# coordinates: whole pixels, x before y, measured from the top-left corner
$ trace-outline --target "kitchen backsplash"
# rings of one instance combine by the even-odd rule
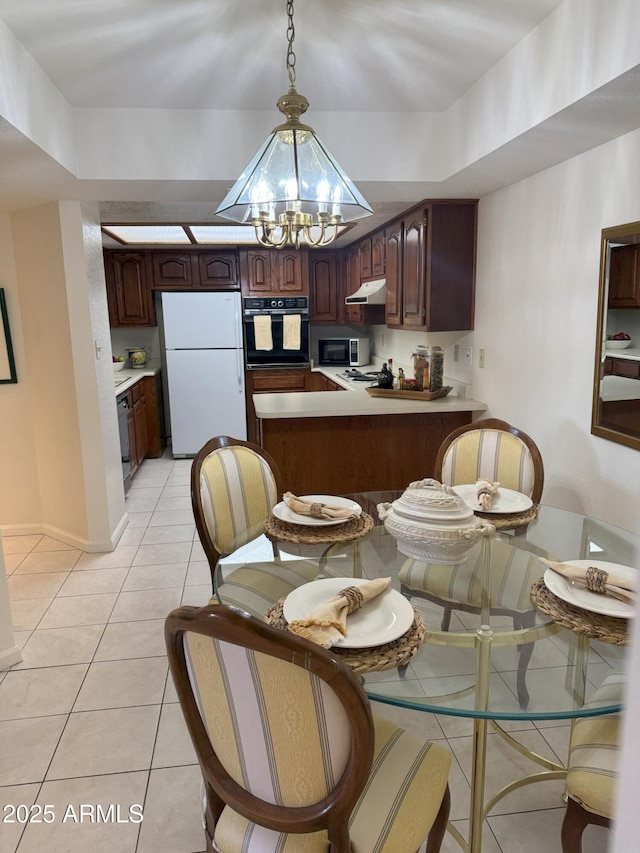
[[[609,309],[607,313],[606,331],[605,334],[609,335],[613,335],[620,332],[624,332],[630,335],[633,348],[640,348],[640,310],[631,308],[629,309]]]
[[[111,328],[111,334],[112,354],[117,357],[120,356],[127,358],[129,349],[138,348],[145,348],[149,359],[159,359],[161,356],[158,327],[132,327],[127,329],[121,328]]]
[[[466,385],[472,385],[472,364],[476,354],[473,350],[473,332],[450,332],[428,333],[389,329],[386,325],[369,326],[367,332],[371,340],[373,357],[386,361],[392,357],[395,370],[402,366],[409,378],[413,376],[412,354],[418,344],[442,347],[445,353],[444,366],[445,376]],[[458,348],[458,361],[455,360],[455,348],[456,344]],[[468,357],[466,350],[470,347],[472,351]]]

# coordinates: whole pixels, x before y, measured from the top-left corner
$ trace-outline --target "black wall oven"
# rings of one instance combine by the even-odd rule
[[[244,297],[243,302],[243,314],[245,349],[245,363],[247,369],[282,367],[309,367],[309,310],[308,297],[279,297]]]

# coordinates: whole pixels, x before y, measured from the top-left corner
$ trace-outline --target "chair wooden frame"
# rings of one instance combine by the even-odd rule
[[[213,840],[215,825],[226,805],[249,820],[278,832],[305,833],[326,830],[330,841],[330,853],[348,853],[351,849],[348,825],[350,815],[368,780],[374,753],[374,724],[368,699],[361,685],[349,668],[328,651],[293,634],[273,627],[243,612],[216,604],[201,608],[184,606],[170,613],[165,622],[165,638],[171,672],[187,727],[196,751],[205,785],[205,830],[208,853],[214,853]],[[286,807],[270,803],[250,793],[230,777],[214,750],[199,712],[188,675],[183,636],[185,632],[194,632],[270,655],[303,668],[329,684],[346,711],[351,725],[351,750],[343,775],[331,792],[318,803],[303,807]],[[438,853],[446,830],[450,805],[450,794],[447,786],[441,805],[428,837],[426,853]]]
[[[209,565],[213,584],[215,590],[215,575],[217,564],[221,558],[228,555],[219,553],[215,547],[208,530],[200,496],[200,475],[204,460],[214,451],[228,447],[245,447],[259,455],[266,461],[270,468],[276,484],[276,495],[282,494],[281,476],[275,460],[259,446],[253,443],[227,436],[216,436],[209,440],[194,456],[191,467],[190,484],[191,500],[197,533],[206,555]],[[279,556],[277,544],[272,542],[274,557]]]
[[[575,800],[570,795],[567,799],[567,807],[561,829],[561,835],[562,853],[582,853],[582,836],[585,829],[588,825],[597,825],[610,828],[612,823],[610,819],[592,812],[584,808]]]
[[[534,504],[538,504],[541,498],[544,484],[544,467],[541,454],[535,442],[524,432],[502,420],[493,418],[488,418],[464,425],[451,432],[443,441],[439,448],[436,456],[434,477],[441,481],[444,458],[449,447],[460,435],[470,431],[486,429],[498,430],[510,433],[522,441],[527,447],[531,455],[534,471],[534,483],[531,498]]]

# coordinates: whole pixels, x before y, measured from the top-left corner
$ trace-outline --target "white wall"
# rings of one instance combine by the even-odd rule
[[[475,347],[486,349],[486,368],[480,371],[476,357],[473,372],[474,396],[490,403],[488,415],[503,418],[527,432],[540,447],[546,468],[543,501],[640,532],[640,456],[639,451],[590,435],[599,270],[600,229],[640,220],[640,131],[636,131],[481,200],[479,212]]]

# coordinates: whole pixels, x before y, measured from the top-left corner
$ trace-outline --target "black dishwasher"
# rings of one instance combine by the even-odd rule
[[[118,418],[118,424],[120,441],[122,470],[125,494],[128,490],[131,482],[131,462],[130,457],[129,424],[130,408],[127,393],[120,394],[116,399]]]

